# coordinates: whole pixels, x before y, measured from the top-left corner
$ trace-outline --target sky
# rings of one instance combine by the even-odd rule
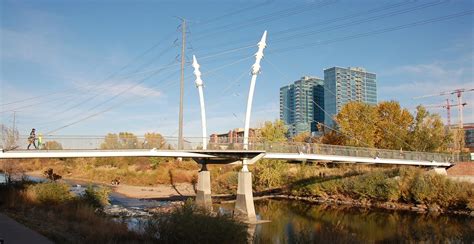
[[[258,43],[264,31],[268,31],[267,45],[257,80],[251,119],[251,127],[279,118],[279,88],[307,75],[323,78],[323,70],[334,66],[345,67],[360,67],[377,74],[378,101],[395,100],[412,112],[418,104],[436,105],[445,103],[446,98],[456,102],[456,96],[435,96],[418,99],[413,98],[463,88],[474,89],[474,11],[474,2],[469,0],[436,1],[342,0],[299,0],[289,1],[267,0],[212,1],[92,0],[79,1],[67,0],[11,1],[0,0],[0,123],[12,125],[15,110],[15,125],[22,134],[28,134],[32,127],[45,134],[64,135],[101,135],[126,131],[141,135],[147,132],[155,132],[174,137],[178,136],[178,119],[182,18],[186,19],[184,111],[184,136],[198,138],[201,134],[199,99],[191,64],[192,55],[196,55],[202,74],[209,134],[226,132],[231,129],[243,127],[251,68]],[[463,95],[465,105],[464,122],[474,122],[474,91]],[[446,109],[433,107],[430,111],[438,113],[446,120]],[[452,107],[452,123],[458,123],[457,107]]]

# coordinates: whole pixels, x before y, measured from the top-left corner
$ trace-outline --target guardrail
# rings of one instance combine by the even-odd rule
[[[249,150],[260,150],[268,152],[283,153],[292,153],[313,154],[345,156],[381,158],[412,160],[434,161],[439,162],[450,162],[471,161],[470,154],[448,153],[435,153],[395,150],[331,145],[315,143],[281,142],[277,143],[268,143],[254,142],[249,144]],[[178,137],[148,138],[140,136],[43,136],[41,145],[39,145],[39,150],[88,150],[149,149],[156,148],[162,150],[173,150],[177,149]],[[231,143],[221,141],[218,143],[208,143],[208,150],[243,150],[243,142]],[[184,150],[198,150],[202,149],[202,138],[196,137],[188,137],[184,139]],[[14,150],[26,150],[29,143],[28,136],[20,136],[16,141]],[[38,147],[38,137],[35,143]],[[29,149],[35,149],[32,144]]]

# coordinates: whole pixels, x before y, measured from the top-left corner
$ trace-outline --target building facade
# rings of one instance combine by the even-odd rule
[[[324,119],[324,123],[330,126],[334,124],[333,117],[338,113],[339,113],[343,106],[349,102],[354,101],[358,101],[373,105],[377,105],[377,97],[376,74],[368,72],[364,69],[351,67],[345,68],[335,67],[324,70],[324,108],[326,112]]]
[[[288,128],[290,137],[305,132],[316,132],[317,128],[316,126],[318,122],[323,122],[324,118],[324,81],[320,78],[308,76],[304,76],[299,80],[295,81],[294,83],[280,88],[280,119],[284,121]]]

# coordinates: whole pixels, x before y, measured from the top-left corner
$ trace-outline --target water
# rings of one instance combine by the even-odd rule
[[[256,211],[260,218],[272,222],[258,225],[254,229],[254,243],[368,243],[384,243],[388,242],[397,243],[405,242],[454,243],[474,243],[474,218],[465,216],[441,215],[437,216],[404,211],[393,211],[353,208],[345,206],[328,206],[311,204],[297,201],[267,200],[255,201]]]
[[[253,236],[254,243],[387,243],[419,242],[432,243],[474,243],[474,217],[451,215],[437,215],[423,214],[407,211],[394,211],[357,208],[342,205],[332,206],[312,204],[299,201],[273,200],[266,199],[255,201],[256,211],[259,219],[271,221],[268,223],[250,226],[249,231]],[[149,215],[148,208],[167,206],[171,203],[163,201],[133,199],[113,192],[110,197],[111,205],[108,210],[112,216],[116,214],[117,220],[127,223],[130,229],[140,231],[140,225]],[[72,185],[71,190],[80,194],[87,182],[67,181]],[[216,210],[220,208],[220,212],[230,212],[233,208],[233,204],[215,205]],[[4,177],[0,173],[0,184]]]

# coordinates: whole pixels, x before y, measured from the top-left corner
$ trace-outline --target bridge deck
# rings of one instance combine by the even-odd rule
[[[324,161],[338,163],[357,163],[380,164],[403,165],[441,167],[448,167],[453,164],[449,162],[443,162],[420,160],[396,159],[373,157],[361,157],[334,155],[295,153],[281,153],[267,152],[260,150],[164,150],[131,149],[127,150],[25,150],[0,152],[0,159],[41,158],[69,158],[92,157],[175,157],[199,159],[208,164],[225,164],[234,163],[245,158],[253,158],[260,154],[265,154],[263,158],[268,159],[272,159],[294,161]]]

